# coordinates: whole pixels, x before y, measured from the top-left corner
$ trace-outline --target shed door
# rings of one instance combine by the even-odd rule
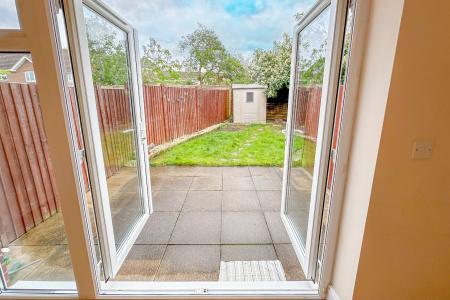
[[[258,108],[257,99],[255,91],[246,91],[243,93],[242,106],[242,119],[244,123],[258,122]]]

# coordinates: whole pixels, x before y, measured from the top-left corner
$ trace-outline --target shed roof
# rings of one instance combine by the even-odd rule
[[[254,83],[255,84],[232,84],[232,89],[267,89],[267,87],[266,85],[262,85]]]

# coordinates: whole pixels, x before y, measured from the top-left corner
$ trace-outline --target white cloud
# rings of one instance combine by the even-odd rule
[[[314,0],[287,0],[275,1],[259,0],[252,3],[256,10],[254,14],[233,15],[226,10],[227,4],[236,6],[246,2],[246,0],[227,0],[223,1],[215,0],[183,0],[179,1],[171,0],[132,1],[120,0],[106,0],[105,2],[137,28],[140,34],[140,43],[144,44],[150,36],[156,39],[164,46],[168,48],[176,54],[178,50],[178,42],[182,36],[192,32],[197,27],[197,23],[201,23],[215,30],[229,51],[247,56],[257,48],[267,49],[271,47],[274,40],[280,39],[283,32],[291,34],[294,24],[294,14],[300,11],[306,12],[309,7],[313,4]]]

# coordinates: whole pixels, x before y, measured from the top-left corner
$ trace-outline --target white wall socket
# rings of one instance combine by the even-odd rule
[[[412,155],[412,159],[418,160],[421,159],[428,159],[432,157],[433,147],[433,142],[430,140],[415,140],[413,146]]]

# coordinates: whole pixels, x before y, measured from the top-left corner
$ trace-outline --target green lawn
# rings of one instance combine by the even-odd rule
[[[282,132],[284,126],[272,124],[260,125],[242,125],[226,124],[215,130],[175,146],[151,159],[151,166],[177,165],[182,166],[282,166],[284,157],[285,136]],[[306,142],[303,138],[296,136],[294,149],[294,164],[307,167],[311,164],[311,155],[308,155],[311,142]]]

